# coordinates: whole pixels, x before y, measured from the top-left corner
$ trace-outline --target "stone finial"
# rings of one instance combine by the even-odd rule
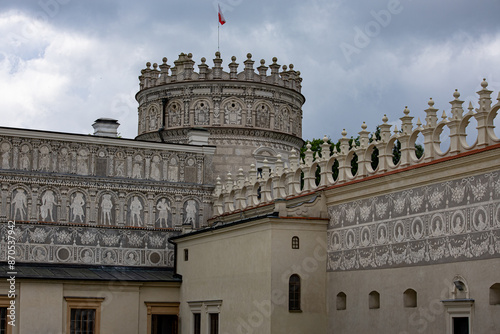
[[[236,61],[236,57],[234,56],[231,57],[232,62],[228,65],[230,69],[230,79],[235,80],[237,79],[237,69],[239,65],[239,64],[234,61]]]
[[[428,101],[429,108],[425,110],[425,111],[427,115],[425,119],[426,123],[425,127],[428,128],[432,128],[436,126],[438,120],[437,113],[438,109],[434,108],[434,102],[432,98]]]
[[[255,183],[257,180],[257,172],[256,165],[252,163],[250,166],[249,172],[249,176],[248,179],[250,183],[251,184],[255,184]]]
[[[261,82],[265,83],[267,79],[267,71],[268,67],[265,66],[265,61],[266,60],[262,59],[260,61],[261,67],[260,65],[257,69],[259,73],[260,79]]]
[[[464,101],[459,100],[460,94],[456,88],[453,94],[454,100],[453,100],[449,102],[452,106],[451,111],[451,120],[455,120],[458,121],[462,119],[463,117],[463,109],[462,105]]]
[[[488,81],[487,83],[486,78],[483,78],[483,81],[481,82],[481,86],[483,89],[487,89],[486,88],[488,85]]]
[[[445,111],[443,110],[442,116],[440,117],[444,120],[443,121],[447,119],[447,116]]]
[[[403,112],[405,115],[409,115],[410,111],[408,108],[408,106],[405,106],[405,110],[404,108]]]
[[[397,125],[394,125],[394,129],[393,133],[396,135],[400,133],[399,132]]]
[[[488,83],[485,78],[484,78],[481,84],[482,89],[477,92],[479,96],[479,107],[477,111],[479,113],[485,113],[489,112],[490,109],[491,111],[491,95],[492,91],[487,89],[488,85]]]
[[[245,67],[244,71],[245,75],[245,79],[248,81],[253,81],[254,79],[254,72],[253,65],[255,62],[251,59],[252,55],[253,54],[249,53],[247,55],[247,59],[244,61]]]
[[[365,148],[368,146],[369,142],[369,131],[365,130],[367,129],[367,126],[365,122],[363,120],[363,124],[361,125],[362,131],[359,132],[359,140],[360,142],[359,147]]]
[[[386,114],[385,113],[382,119],[383,122],[386,123],[388,122],[388,118]]]
[[[421,128],[422,124],[419,116],[417,119],[417,123],[416,124],[418,128]]]
[[[469,110],[469,114],[472,114],[474,112],[474,108],[472,103],[470,100],[468,110]],[[499,96],[500,98],[500,94],[499,92]]]
[[[325,134],[323,138],[323,143],[321,146],[321,153],[323,160],[327,160],[330,156],[330,145],[328,142],[329,139],[326,134]]]

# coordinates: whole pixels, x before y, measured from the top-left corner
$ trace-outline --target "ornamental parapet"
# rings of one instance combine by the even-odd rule
[[[167,64],[167,57],[162,58],[163,63],[159,66],[156,62],[151,66],[150,62],[146,63],[146,68],[142,70],[139,77],[140,85],[140,90],[175,82],[218,80],[230,80],[256,82],[269,84],[291,89],[300,93],[302,79],[299,71],[295,71],[293,64],[280,66],[277,62],[277,58],[275,56],[271,65],[265,67],[265,59],[260,60],[260,66],[256,68],[257,72],[255,72],[254,65],[255,61],[251,60],[252,56],[249,52],[247,58],[244,62],[244,71],[238,72],[238,64],[235,56],[231,57],[232,62],[228,64],[229,72],[223,70],[220,52],[216,52],[213,60],[214,66],[210,68],[206,63],[206,58],[201,58],[201,64],[198,65],[198,73],[194,70],[195,61],[192,60],[192,54],[181,53],[175,62],[173,67]],[[266,73],[270,68],[270,74]]]
[[[332,145],[328,137],[324,137],[320,152],[313,152],[309,143],[303,159],[299,159],[298,153],[294,149],[290,152],[288,164],[284,163],[279,155],[272,170],[266,163],[259,169],[253,164],[247,174],[241,168],[235,177],[229,173],[223,180],[218,176],[214,194],[214,218],[252,208],[257,208],[267,204],[276,203],[276,199],[288,199],[333,186],[395,171],[401,171],[413,166],[423,165],[447,157],[452,158],[460,154],[477,151],[500,143],[498,132],[495,132],[495,124],[500,106],[500,93],[497,98],[497,103],[492,106],[491,91],[487,89],[488,84],[484,78],[479,92],[478,108],[474,108],[471,101],[465,111],[459,92],[454,90],[450,113],[442,111],[440,121],[432,97],[429,101],[423,124],[418,117],[415,124],[408,108],[404,109],[400,125],[391,125],[388,118],[384,115],[376,133],[369,132],[365,123],[362,124],[357,140],[348,137],[346,130],[342,131],[338,148]]]

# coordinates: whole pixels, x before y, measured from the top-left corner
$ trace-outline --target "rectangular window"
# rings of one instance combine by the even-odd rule
[[[95,327],[96,309],[71,309],[70,322],[70,334],[95,334]]]
[[[210,334],[218,334],[219,332],[219,314],[217,313],[211,313],[209,314],[210,328]]]
[[[104,298],[95,298],[73,297],[65,297],[67,304],[67,323],[66,332],[69,334],[100,334],[100,318],[101,304]]]
[[[178,319],[177,315],[154,314],[152,316],[152,329],[151,334],[177,334]]]
[[[184,261],[188,261],[189,257],[189,253],[188,249],[184,249]]]
[[[193,316],[193,334],[201,334],[201,314],[199,313],[194,313]]]
[[[12,299],[10,297],[9,299],[7,295],[0,295],[0,334],[11,334],[13,328],[9,323],[11,320],[8,316],[10,312],[9,312],[8,308],[11,304],[10,303]],[[17,317],[17,313],[16,316],[16,325],[18,322]]]
[[[178,326],[179,304],[178,302],[152,302],[146,301],[145,304],[146,305],[148,318],[147,319],[147,334],[178,334]]]
[[[453,317],[453,334],[469,334],[469,318],[467,317]]]

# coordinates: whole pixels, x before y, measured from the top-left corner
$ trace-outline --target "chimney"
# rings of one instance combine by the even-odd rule
[[[118,137],[117,129],[120,125],[117,120],[109,118],[100,118],[95,121],[96,122],[92,125],[94,129],[94,136],[110,137],[114,138]]]

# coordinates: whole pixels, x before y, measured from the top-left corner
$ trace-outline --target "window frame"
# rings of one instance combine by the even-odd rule
[[[177,316],[177,328],[179,323],[179,310],[180,302],[158,302],[144,301],[147,309],[147,333],[150,334],[152,330],[152,326],[153,320],[152,322],[153,315],[173,315]]]
[[[93,334],[100,334],[101,305],[105,298],[93,297],[64,297],[67,304],[66,313],[67,311],[66,320],[66,333],[71,334],[71,312],[73,309],[78,310],[76,309],[94,310],[95,312],[94,327]]]
[[[289,283],[288,304],[288,308],[289,312],[302,312],[301,307],[301,279],[299,275],[297,274],[292,274],[289,279]]]
[[[291,240],[291,245],[292,249],[300,249],[300,238],[297,236],[293,236]]]
[[[219,334],[220,328],[220,324],[219,313],[217,312],[211,312],[209,313],[208,314],[209,330],[209,334]],[[216,319],[215,330],[214,327],[214,317]]]
[[[201,334],[201,312],[193,312],[192,315],[192,334]],[[197,321],[198,319],[198,323]]]
[[[10,302],[14,298],[10,298],[6,295],[0,295],[0,308],[6,308],[6,322],[5,324],[6,334],[12,334],[12,326],[8,325],[9,319],[8,317],[9,313],[8,307],[11,305]]]
[[[189,307],[191,312],[189,334],[196,334],[195,329],[195,314],[199,314],[200,320],[200,329],[201,333],[211,333],[211,314],[217,314],[218,319],[217,334],[221,332],[221,319],[220,315],[223,300],[208,300],[206,301],[188,301],[187,303]]]

